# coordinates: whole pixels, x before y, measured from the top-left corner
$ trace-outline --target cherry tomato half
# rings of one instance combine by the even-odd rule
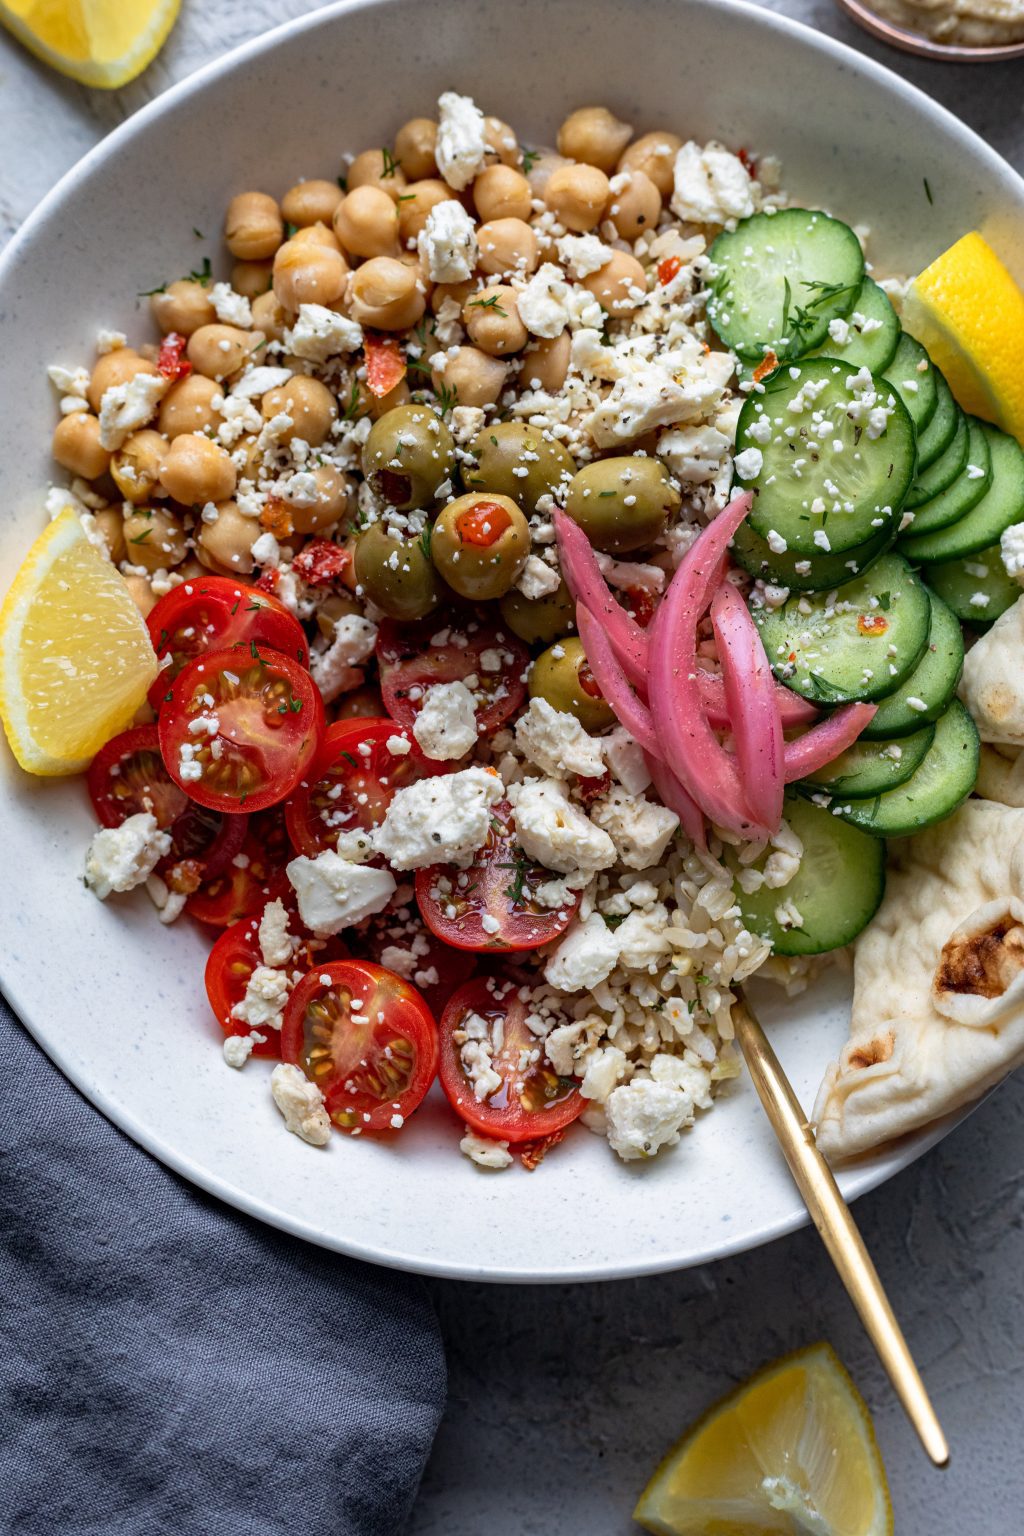
[[[440,1075],[442,1087],[453,1108],[469,1126],[487,1136],[517,1144],[551,1136],[575,1120],[585,1106],[575,1079],[560,1077],[545,1059],[543,1043],[526,1024],[527,1008],[514,983],[480,979],[469,981],[452,996],[440,1022],[441,1048]],[[495,1091],[478,1098],[470,1072],[472,1056],[488,1055],[490,1068],[502,1081]]]
[[[470,685],[477,697],[477,726],[480,736],[494,731],[520,707],[526,694],[526,673],[530,659],[527,649],[508,630],[460,613],[447,623],[439,617],[412,624],[381,623],[377,644],[381,688],[387,712],[400,724],[411,727],[420,709],[423,692],[433,684],[474,678]]]
[[[512,808],[506,800],[492,807],[488,839],[465,871],[443,863],[418,870],[415,879],[417,902],[427,925],[440,940],[461,949],[476,951],[535,949],[559,936],[568,927],[580,903],[581,893],[577,892],[554,908],[541,905],[534,897],[539,887],[556,879],[549,870],[528,860],[517,840]]]
[[[161,756],[156,724],[127,730],[107,743],[91,764],[86,782],[98,819],[104,827],[115,827],[134,814],[149,811],[162,829],[172,832],[172,849],[157,868],[161,873],[184,861],[196,862],[207,879],[218,875],[240,849],[246,834],[246,816],[226,817],[191,802],[181,788],[170,778]]]
[[[248,817],[249,827],[243,843],[225,869],[214,878],[207,879],[188,899],[186,910],[199,921],[214,927],[225,927],[262,910],[266,902],[290,893],[291,888],[284,874],[284,867],[292,854],[280,806]]]
[[[454,764],[428,760],[409,731],[387,718],[356,718],[335,723],[327,731],[316,760],[285,806],[288,832],[296,851],[314,857],[321,851],[335,847],[340,832],[371,829],[382,822],[395,792],[423,778],[449,772]],[[393,753],[386,743],[399,736],[408,746],[406,753]]]
[[[309,768],[319,748],[326,727],[321,694],[304,667],[283,654],[251,643],[208,653],[184,667],[172,685],[168,702],[162,708],[158,727],[161,753],[170,776],[195,802],[223,812],[260,811],[288,796]]]
[[[248,645],[252,641],[283,653],[308,667],[308,647],[300,624],[277,598],[228,577],[206,576],[181,583],[157,602],[146,622],[158,659],[170,655],[171,661],[161,671],[149,690],[149,701],[158,711],[182,667],[208,651],[223,649],[237,643]]]
[[[282,1059],[299,1066],[324,1094],[328,1113],[337,1128],[353,1133],[398,1129],[423,1100],[438,1070],[437,1026],[421,994],[396,974],[366,960],[347,960],[314,967],[296,986],[286,1007],[281,1042]]]

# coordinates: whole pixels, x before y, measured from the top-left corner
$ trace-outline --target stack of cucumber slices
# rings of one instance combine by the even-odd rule
[[[782,954],[814,954],[848,943],[873,916],[884,889],[884,838],[905,836],[950,815],[974,787],[980,748],[974,722],[955,696],[965,654],[959,621],[982,630],[1017,600],[1022,589],[1004,572],[999,537],[1024,517],[1024,453],[1012,437],[963,412],[924,348],[903,329],[884,291],[865,273],[860,243],[851,229],[822,212],[789,209],[752,216],[712,245],[708,315],[719,337],[742,358],[749,386],[736,431],[736,488],[755,491],[752,513],[735,538],[732,555],[744,569],[790,595],[754,611],[773,671],[787,686],[824,709],[859,700],[877,702],[877,713],[858,743],[825,769],[793,787],[785,812],[806,847],[800,871],[786,886],[737,892],[746,921]]]

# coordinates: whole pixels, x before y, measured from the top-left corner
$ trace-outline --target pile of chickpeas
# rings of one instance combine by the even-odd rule
[[[249,431],[229,450],[216,441],[224,395],[251,362],[294,368],[292,378],[253,401],[263,423],[286,413],[292,423],[276,440],[302,439],[312,451],[329,443],[339,416],[369,416],[374,423],[361,455],[363,474],[393,509],[425,512],[434,525],[429,541],[399,540],[375,523],[355,539],[355,572],[367,596],[396,619],[422,618],[451,592],[471,599],[502,599],[505,619],[524,639],[548,641],[573,625],[566,589],[531,602],[511,589],[531,550],[528,519],[543,496],[568,485],[569,507],[599,547],[613,552],[644,547],[655,539],[680,502],[659,461],[645,456],[601,459],[579,470],[566,449],[519,422],[494,422],[494,409],[508,387],[561,389],[570,363],[570,335],[533,339],[520,318],[511,276],[528,277],[553,256],[550,227],[631,243],[657,227],[670,194],[680,137],[661,130],[636,137],[607,108],[575,110],[560,126],[556,153],[525,157],[511,127],[486,117],[487,163],[461,193],[441,179],[436,160],[438,122],[421,116],[403,124],[391,149],[368,149],[354,158],[342,180],[301,180],[279,200],[264,191],[241,191],[228,205],[224,229],[232,288],[251,303],[251,327],[221,322],[210,299],[212,278],[180,278],[150,296],[151,312],[161,334],[182,336],[192,373],[169,384],[149,420],[111,453],[101,444],[99,413],[105,391],[141,375],[158,375],[158,345],[124,346],[101,355],[91,373],[85,408],[63,416],[53,436],[53,456],[68,472],[90,483],[97,525],[144,613],[154,604],[153,575],[172,583],[207,570],[246,577],[254,572],[253,544],[268,529],[295,554],[308,536],[354,538],[356,477],[311,455],[316,504],[277,503],[259,517],[244,515],[235,499],[240,485],[262,474],[258,434]],[[467,340],[456,349],[425,348],[434,361],[379,400],[366,386],[358,353],[326,383],[281,349],[303,303],[324,306],[377,333],[410,333],[451,299],[458,307]],[[432,283],[416,244],[433,208],[458,199],[476,222],[477,268],[465,283]],[[649,269],[631,252],[615,247],[610,261],[581,281],[611,319],[628,318],[650,284]],[[488,410],[491,424],[470,447],[471,465],[457,464],[451,432],[429,393],[413,398],[417,387],[447,401]],[[464,545],[461,520],[483,493],[500,510],[501,534],[485,549]],[[435,508],[437,489],[451,476],[457,499]]]

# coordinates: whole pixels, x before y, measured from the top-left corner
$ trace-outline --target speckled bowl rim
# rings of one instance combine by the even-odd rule
[[[3,957],[0,953],[0,978],[5,994],[34,1038],[77,1088],[118,1127],[168,1167],[237,1209],[304,1240],[366,1261],[441,1277],[519,1283],[607,1280],[668,1272],[715,1261],[762,1245],[807,1225],[807,1215],[796,1205],[788,1218],[772,1220],[740,1237],[682,1249],[676,1240],[655,1255],[619,1262],[553,1263],[545,1267],[479,1266],[468,1253],[457,1262],[431,1259],[395,1240],[386,1247],[339,1236],[248,1194],[162,1137],[66,1060],[63,1052],[48,1041],[45,1021],[34,1019],[31,992],[3,980]],[[287,22],[231,50],[174,85],[121,124],[74,165],[36,207],[0,256],[0,292],[24,249],[60,203],[71,183],[95,166],[114,158],[143,126],[172,113],[220,79],[273,50],[280,43],[358,12],[402,4],[404,0],[338,0],[333,4]],[[881,64],[802,23],[743,0],[693,0],[709,9],[747,17],[752,25],[790,38],[910,101],[918,112],[939,122],[963,143],[966,153],[987,163],[994,175],[1019,179],[1004,159],[952,113]],[[970,1112],[973,1105],[872,1156],[850,1165],[839,1177],[844,1193],[850,1200],[877,1187],[938,1143]]]

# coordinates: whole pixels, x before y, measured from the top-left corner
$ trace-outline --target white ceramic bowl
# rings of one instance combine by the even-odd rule
[[[143,340],[149,318],[136,293],[189,270],[217,241],[196,241],[193,226],[215,236],[231,193],[253,185],[280,194],[301,175],[336,175],[341,153],[387,143],[405,117],[430,113],[441,89],[457,88],[514,125],[525,143],[549,143],[568,108],[600,100],[641,128],[657,126],[781,156],[788,189],[872,230],[871,251],[880,271],[914,271],[968,228],[979,227],[1024,280],[1024,184],[972,133],[914,89],[852,51],[772,13],[728,0],[478,0],[353,0],[292,23],[206,68],[139,113],[83,160],[39,207],[0,261],[0,458],[5,470],[0,522],[0,586],[5,586],[42,523],[54,407],[45,365],[88,361],[98,327],[114,325]],[[184,922],[165,932],[143,895],[101,906],[81,885],[82,856],[93,825],[83,782],[31,781],[0,746],[1,983],[35,1037],[80,1089],[131,1136],[176,1170],[233,1204],[312,1241],[379,1262],[445,1275],[513,1280],[606,1278],[681,1267],[747,1248],[792,1229],[806,1219],[748,1083],[735,1085],[678,1148],[644,1167],[621,1165],[602,1142],[581,1130],[538,1171],[484,1175],[457,1154],[458,1133],[443,1103],[430,1102],[392,1145],[338,1138],[322,1153],[287,1135],[269,1098],[266,1063],[229,1071],[202,991],[203,939]],[[805,1105],[846,1033],[848,984],[839,976],[792,1004],[775,995],[764,1016]],[[945,1132],[942,1126],[852,1171],[842,1182],[850,1196],[878,1184]]]

